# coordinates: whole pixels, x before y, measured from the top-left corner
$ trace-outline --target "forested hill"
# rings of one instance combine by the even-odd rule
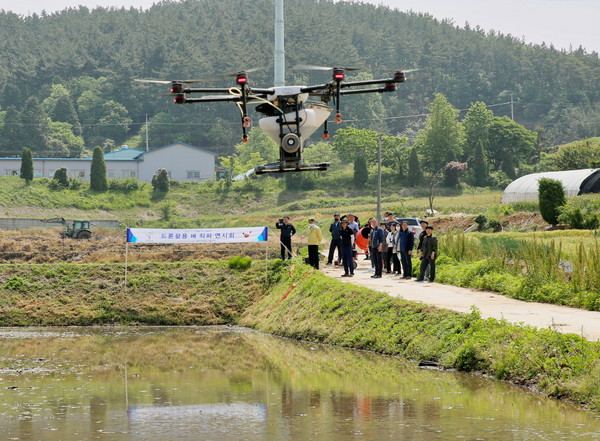
[[[180,140],[226,153],[239,139],[239,116],[234,106],[223,104],[173,106],[169,97],[160,97],[168,88],[132,82],[136,78],[192,79],[262,66],[266,69],[251,74],[252,85],[272,86],[274,0],[189,0],[181,2],[164,1],[145,11],[135,9],[71,8],[58,13],[23,17],[0,11],[0,156],[16,155],[29,146],[37,156],[76,156],[95,146],[141,142],[133,137],[143,130],[146,115],[149,119],[151,148]],[[455,107],[462,109],[479,100],[491,105],[496,115],[510,115],[509,98],[513,95],[515,120],[531,129],[543,127],[547,141],[557,143],[595,135],[600,125],[600,58],[581,49],[568,53],[548,47],[527,45],[515,38],[470,28],[463,29],[421,14],[409,14],[367,4],[337,3],[327,0],[295,0],[285,2],[287,84],[303,84],[327,81],[328,74],[290,70],[296,63],[369,67],[364,74],[388,75],[398,68],[419,68],[414,80],[401,85],[398,93],[382,96],[385,105],[386,129],[393,135],[418,126],[423,120],[412,116],[425,112],[436,92],[442,92]],[[367,106],[347,106],[345,116],[357,127],[370,125],[374,116]],[[222,81],[206,85],[227,85]]]

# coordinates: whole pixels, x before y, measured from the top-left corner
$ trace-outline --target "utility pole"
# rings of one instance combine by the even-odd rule
[[[513,94],[511,91],[511,120],[514,121],[514,107]]]
[[[149,135],[148,120],[148,116],[146,113],[146,121],[145,125],[146,129],[145,133],[146,137],[145,142],[146,140],[146,152],[150,151],[149,150]]]
[[[379,133],[377,138],[378,148],[378,174],[377,197],[377,219],[379,223],[381,220],[381,187],[382,181],[381,158],[382,136],[383,134]]]
[[[284,0],[275,0],[275,33],[274,66],[274,86],[285,86],[285,61],[284,38],[284,18],[283,14],[284,6]]]

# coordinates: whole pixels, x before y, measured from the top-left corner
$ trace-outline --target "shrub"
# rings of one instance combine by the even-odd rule
[[[251,266],[252,262],[253,261],[251,257],[245,256],[247,257],[239,256],[234,256],[228,260],[228,267],[232,269],[238,269],[243,270],[247,269]]]
[[[474,220],[477,225],[478,225],[477,229],[481,231],[482,230],[485,228],[487,221],[487,219],[485,215],[481,214],[479,214]]]
[[[548,223],[552,225],[558,224],[558,217],[560,213],[559,208],[566,204],[565,195],[565,191],[561,182],[556,180],[545,178],[543,178],[538,181],[538,197],[540,212],[543,219]]]
[[[569,199],[560,209],[560,214],[558,218],[558,222],[567,224],[576,229],[596,229],[600,227],[600,198],[592,195],[586,195]]]
[[[113,191],[122,191],[128,193],[139,190],[144,184],[134,178],[127,178],[125,179],[113,179],[108,182],[108,188]]]
[[[170,184],[169,182],[168,171],[164,169],[159,169],[152,179],[151,183],[153,187],[154,191],[161,192],[168,192]]]
[[[69,188],[70,181],[67,172],[67,168],[61,167],[56,170],[54,174],[53,179],[49,187],[50,189],[54,190],[65,189]]]

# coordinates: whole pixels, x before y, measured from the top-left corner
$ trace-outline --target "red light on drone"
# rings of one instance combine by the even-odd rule
[[[245,74],[241,74],[237,76],[236,80],[238,84],[243,85],[241,84],[246,84],[248,80],[247,76]]]
[[[345,78],[345,74],[342,72],[335,72],[333,76],[334,80],[343,80]]]

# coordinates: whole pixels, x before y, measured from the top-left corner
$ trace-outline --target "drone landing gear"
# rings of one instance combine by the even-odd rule
[[[257,175],[266,174],[283,173],[292,172],[315,171],[326,171],[331,164],[328,162],[312,164],[295,163],[283,162],[285,163],[279,162],[280,163],[269,164],[255,167],[253,172]]]

